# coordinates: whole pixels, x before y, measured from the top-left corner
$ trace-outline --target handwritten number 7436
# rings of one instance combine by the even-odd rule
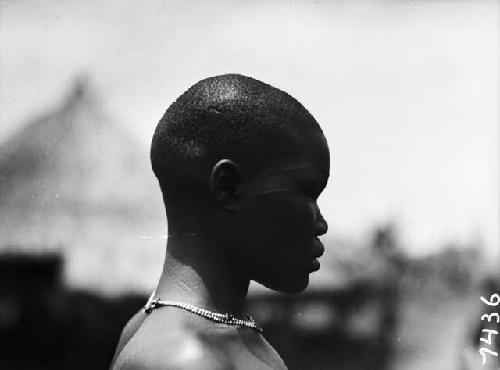
[[[491,295],[489,300],[488,300],[482,296],[480,298],[482,302],[489,306],[498,306],[500,302],[500,295],[496,293]],[[480,341],[485,343],[489,346],[492,346],[492,335],[498,335],[498,331],[491,329],[482,329],[481,333],[487,333],[487,338],[480,338]],[[482,357],[482,365],[486,365],[487,354],[493,356],[498,357],[498,353],[488,348],[480,347],[479,352]],[[494,312],[489,314],[485,314],[481,316],[481,321],[487,320],[490,324],[495,317],[497,325],[500,321],[500,316],[498,312]]]

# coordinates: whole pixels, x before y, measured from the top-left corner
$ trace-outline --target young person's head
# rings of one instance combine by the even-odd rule
[[[207,242],[207,247],[231,260],[243,277],[257,281],[272,289],[289,292],[300,291],[307,287],[309,273],[319,268],[316,258],[322,254],[323,248],[317,237],[327,232],[327,225],[320,212],[316,202],[319,195],[326,185],[329,173],[329,152],[327,142],[317,122],[301,104],[288,94],[267,84],[245,76],[232,74],[213,77],[198,82],[178,98],[167,110],[157,127],[152,141],[151,154],[152,166],[162,190],[168,218],[169,234],[188,237],[194,234]]]

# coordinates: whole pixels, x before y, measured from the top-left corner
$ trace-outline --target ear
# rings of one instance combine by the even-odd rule
[[[228,210],[235,210],[240,194],[239,188],[241,179],[241,172],[239,166],[231,160],[227,159],[222,159],[215,164],[212,170],[210,180],[210,188],[211,192],[215,198],[221,205],[224,208]]]

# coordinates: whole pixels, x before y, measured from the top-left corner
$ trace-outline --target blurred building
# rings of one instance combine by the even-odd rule
[[[64,263],[58,253],[45,253],[41,255],[5,254],[0,255],[0,344],[0,369],[8,370],[12,369],[25,370],[108,369],[122,328],[130,317],[141,305],[145,298],[139,295],[128,295],[115,298],[107,298],[91,292],[66,289],[61,283],[61,271]]]
[[[161,194],[149,165],[148,151],[130,137],[103,111],[101,101],[85,80],[78,79],[59,107],[31,121],[9,139],[0,149],[0,250],[40,252],[49,251],[61,251],[66,261],[65,279],[72,284],[110,291],[145,288],[156,278],[156,269],[161,268],[164,241],[157,238],[155,245],[143,237],[166,234]]]

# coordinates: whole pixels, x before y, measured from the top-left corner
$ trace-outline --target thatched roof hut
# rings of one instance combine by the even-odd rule
[[[24,250],[42,252],[46,250],[60,250],[66,258],[68,281],[84,286],[91,285],[110,290],[146,285],[155,278],[146,272],[160,268],[164,242],[160,238],[152,239],[155,243],[145,241],[141,237],[147,235],[159,236],[166,233],[161,195],[149,165],[148,150],[137,143],[103,112],[100,102],[85,82],[79,80],[58,109],[33,120],[10,138],[0,149],[0,250]],[[144,282],[137,282],[137,275],[143,276]]]

